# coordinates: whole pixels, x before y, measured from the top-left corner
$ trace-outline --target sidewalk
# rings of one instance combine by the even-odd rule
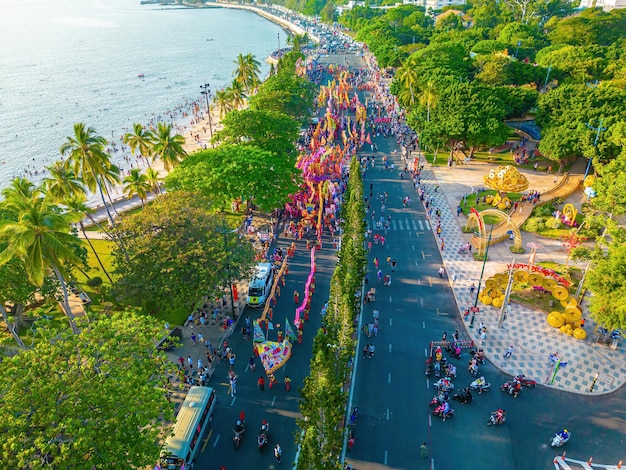
[[[626,346],[623,341],[616,351],[594,343],[594,322],[587,317],[586,327],[589,337],[584,341],[579,341],[559,332],[547,324],[545,313],[511,302],[511,311],[501,329],[497,328],[499,309],[479,303],[480,311],[476,316],[474,328],[469,328],[469,321],[464,323],[468,336],[478,342],[478,326],[482,321],[488,330],[484,348],[488,359],[501,370],[512,375],[522,373],[544,385],[554,372],[548,363],[549,355],[557,351],[568,366],[559,370],[552,387],[573,393],[598,395],[614,391],[626,383]],[[442,210],[441,221],[446,250],[441,253],[460,313],[474,305],[475,295],[470,295],[469,288],[472,283],[478,286],[482,263],[474,260],[470,254],[458,254],[458,248],[469,241],[472,235],[462,233],[461,227],[466,221],[464,215],[456,217],[456,209],[461,199],[474,188],[483,187],[482,178],[490,165],[472,163],[468,165],[448,167],[433,167],[428,163],[421,175],[434,206]],[[509,251],[509,241],[490,246],[482,282],[494,274],[504,272],[513,259],[518,263],[528,262],[529,250],[523,255],[515,255]],[[537,250],[536,261],[552,261],[564,263],[567,255],[560,241],[547,239],[523,232],[523,246],[530,242],[538,243],[542,247]],[[554,185],[553,176],[526,170],[522,170],[530,180],[530,188],[547,193]],[[580,208],[580,193],[574,193],[567,201]],[[514,353],[510,359],[502,358],[510,344],[514,345]],[[597,372],[598,376],[593,392],[588,392]],[[440,188],[438,192],[434,191],[436,183]],[[457,281],[451,281],[454,274]]]

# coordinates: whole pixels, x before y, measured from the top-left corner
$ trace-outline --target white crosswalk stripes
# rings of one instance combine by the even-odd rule
[[[404,226],[402,221],[400,220],[398,220],[399,229],[402,230],[404,230]]]
[[[423,231],[424,229],[424,227],[421,220],[418,220],[419,227],[420,231]]]
[[[430,225],[428,220],[417,219],[417,220],[405,218],[404,220],[400,220],[392,219],[388,230],[411,230],[423,232],[425,229],[430,231]]]

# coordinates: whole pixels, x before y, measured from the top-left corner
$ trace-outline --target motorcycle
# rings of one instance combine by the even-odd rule
[[[514,381],[521,383],[521,385],[526,387],[533,388],[537,385],[537,382],[534,380],[526,378],[523,374],[518,374],[514,379]]]
[[[504,423],[506,419],[503,415],[501,419],[497,419],[497,413],[491,413],[490,416],[489,420],[486,424],[488,425],[486,426],[496,425],[500,425]]]
[[[470,350],[470,354],[472,357],[476,359],[479,364],[484,365],[485,363],[485,358],[482,356],[477,354],[481,351],[480,350],[474,349],[472,350]]]
[[[445,421],[445,419],[450,418],[454,416],[454,409],[450,408],[448,410],[444,416],[444,407],[445,406],[441,405],[434,410],[433,409],[432,415],[442,417]]]
[[[267,445],[269,438],[269,424],[264,420],[263,419],[263,424],[261,428],[257,437],[257,444],[260,452],[261,451],[262,451],[265,446]]]
[[[274,448],[274,456],[276,460],[277,463],[281,463],[282,455],[282,450],[279,444],[275,444],[277,445]]]
[[[506,392],[511,395],[515,398],[517,398],[521,392],[521,386],[518,387],[519,383],[520,382],[506,382],[500,387],[501,391]]]
[[[428,378],[429,377],[432,375],[433,366],[432,365],[432,358],[430,358],[425,361],[425,374]]]
[[[437,407],[441,405],[445,402],[448,401],[448,394],[446,393],[439,393],[439,394],[433,397],[429,404],[430,407]]]
[[[468,370],[472,376],[477,377],[479,376],[479,371],[477,365],[471,365],[471,361],[470,360],[470,365],[468,366]]]
[[[454,365],[450,364],[449,363],[446,367],[445,365],[445,370],[446,376],[450,378],[451,379],[455,379],[457,374],[456,373],[456,368]]]
[[[433,384],[433,386],[436,390],[440,390],[441,391],[446,392],[450,391],[454,389],[454,384],[449,381],[451,380],[444,378],[442,378]]]
[[[244,428],[240,431],[238,431],[234,430],[234,434],[233,439],[235,447],[236,448],[238,448],[240,445],[242,437],[245,431],[245,428]]]
[[[453,395],[452,399],[458,401],[462,404],[464,404],[471,403],[473,400],[473,396],[470,391],[469,387],[460,390]]]
[[[449,354],[450,354],[450,356],[456,359],[461,359],[461,349],[459,348],[452,348]]]
[[[560,433],[556,433],[551,442],[551,447],[555,448],[556,447],[560,447],[569,441],[570,437],[571,437],[571,433],[567,433],[567,437],[563,438],[563,437]]]
[[[473,381],[469,386],[470,390],[472,390],[482,392],[486,392],[490,391],[490,389],[491,385],[485,381],[484,377],[481,377],[476,380]]]

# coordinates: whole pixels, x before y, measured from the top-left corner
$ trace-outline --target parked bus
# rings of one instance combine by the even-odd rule
[[[179,411],[173,430],[173,434],[167,437],[161,456],[160,469],[165,470],[188,470],[192,468],[194,459],[199,451],[201,440],[211,419],[216,400],[214,388],[192,385]]]
[[[258,263],[255,269],[255,273],[249,284],[247,300],[247,304],[253,307],[261,307],[266,301],[271,289],[274,276],[274,271],[271,263]]]

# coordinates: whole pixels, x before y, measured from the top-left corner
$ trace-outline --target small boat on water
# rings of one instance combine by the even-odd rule
[[[143,79],[145,76],[143,73],[141,73],[137,75],[137,78]]]

